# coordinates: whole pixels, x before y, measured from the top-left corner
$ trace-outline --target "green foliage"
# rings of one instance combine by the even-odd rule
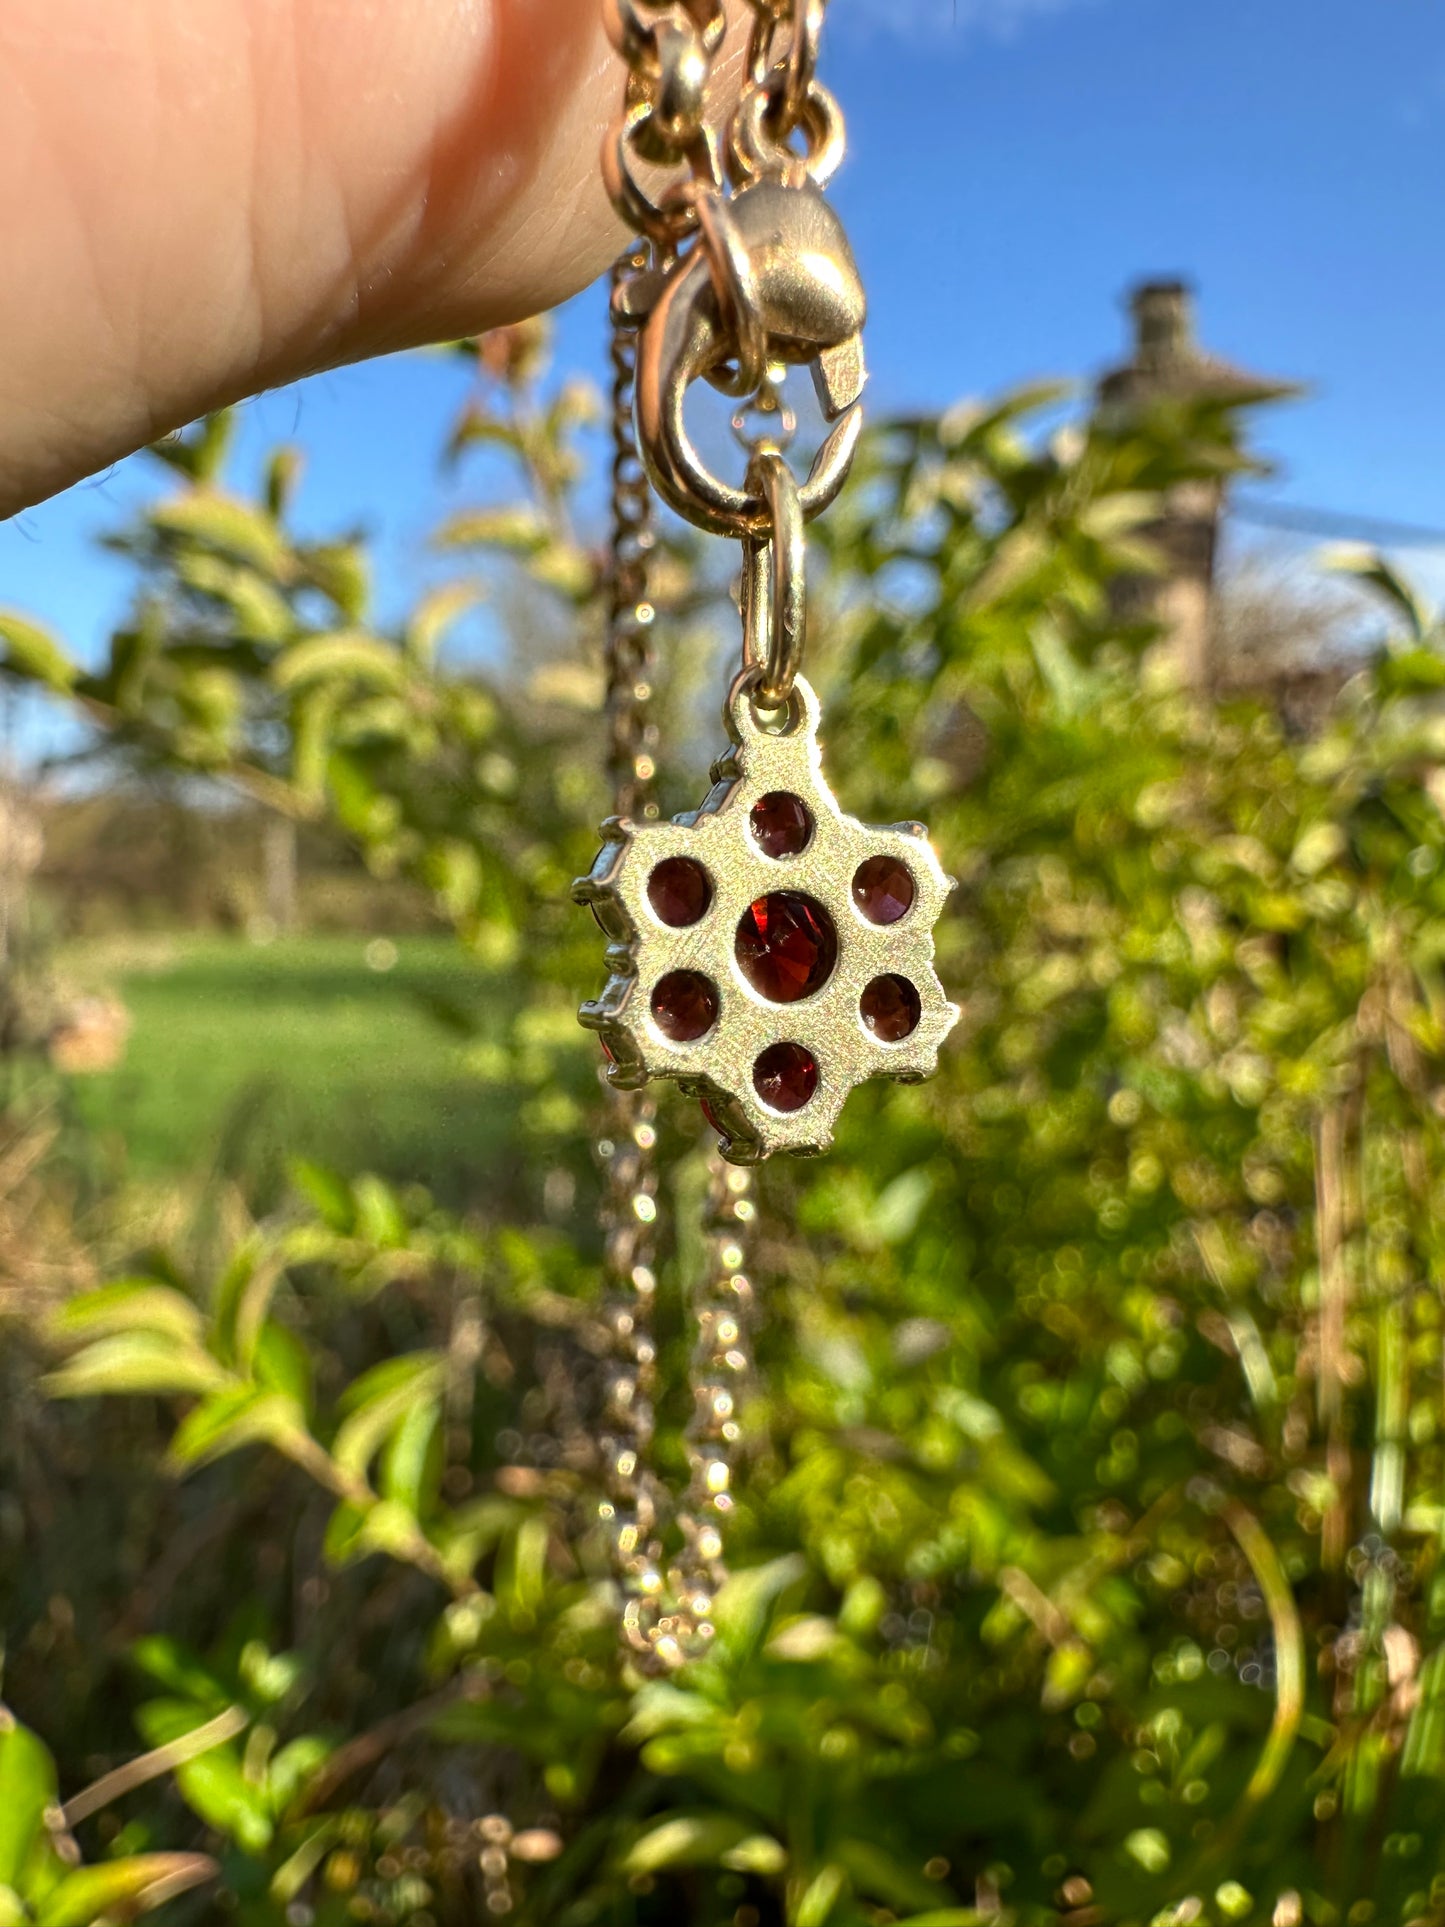
[[[120,1856],[93,1866],[82,1866],[58,1799],[56,1768],[51,1755],[37,1738],[0,1707],[0,1921],[7,1927],[95,1927],[95,1923],[128,1921],[211,1879],[216,1871],[213,1861],[196,1854],[158,1853]]]
[[[583,1141],[591,1078],[569,1011],[600,969],[594,941],[560,901],[589,856],[590,738],[575,669],[483,682],[437,645],[476,587],[453,590],[390,638],[366,625],[361,552],[293,541],[284,461],[254,503],[222,494],[218,428],[165,453],[183,483],[129,544],[147,573],[142,613],[105,681],[55,673],[11,644],[10,673],[75,691],[118,741],[338,821],[381,869],[418,876],[488,970],[507,1021],[474,1052],[479,1107],[515,1118],[514,1164],[483,1156],[471,1210],[302,1166],[294,1204],[188,1258],[161,1251],[56,1315],[52,1391],[146,1413],[142,1462],[185,1477],[207,1557],[152,1603],[136,1661],[164,1690],[135,1714],[148,1744],[183,1742],[234,1711],[243,1725],[186,1763],[132,1824],[222,1846],[225,1893],[247,1922],[458,1921],[509,1905],[539,1924],[1079,1927],[1391,1927],[1445,1921],[1445,1335],[1441,1296],[1445,894],[1439,622],[1401,582],[1368,564],[1404,639],[1362,666],[1317,734],[1294,741],[1265,704],[1213,705],[1173,684],[1150,631],[1118,622],[1110,584],[1154,565],[1145,534],[1162,489],[1244,467],[1240,410],[1214,405],[1039,437],[1039,393],[876,431],[845,503],[819,530],[826,561],[814,656],[830,698],[829,765],[849,808],[887,820],[928,818],[962,885],[940,948],[965,1021],[934,1085],[862,1093],[829,1161],[768,1173],[758,1263],[766,1314],[730,1583],[711,1656],[668,1682],[636,1680],[619,1663],[597,1506],[598,1262]],[[539,389],[533,339],[497,346],[453,445],[521,461],[527,490],[453,524],[447,546],[483,547],[499,599],[526,581],[528,622],[596,659],[595,574],[570,525],[583,400]],[[699,1160],[680,1110],[668,1124],[677,1237],[662,1282],[671,1308],[690,1269]],[[682,1384],[689,1338],[667,1312],[663,1383]],[[675,1470],[686,1398],[667,1397],[659,1449]],[[692,622],[700,594],[683,576],[671,606]],[[166,1496],[148,1557],[171,1557]]]

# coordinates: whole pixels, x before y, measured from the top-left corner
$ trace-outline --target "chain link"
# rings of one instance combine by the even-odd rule
[[[747,0],[755,16],[748,53],[748,87],[767,93],[777,125],[785,136],[799,125],[815,80],[826,11],[826,0]],[[787,22],[792,30],[786,46],[779,51],[779,32]]]
[[[669,255],[698,224],[693,198],[699,186],[722,187],[721,144],[706,118],[707,93],[728,23],[723,0],[604,0],[604,19],[610,39],[629,69],[624,108],[603,146],[603,174],[609,196],[628,225]],[[673,169],[673,178],[658,191],[650,191],[639,177],[639,167]]]

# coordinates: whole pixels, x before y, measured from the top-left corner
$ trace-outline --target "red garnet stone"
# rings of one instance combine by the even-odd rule
[[[700,864],[690,858],[676,857],[661,862],[653,871],[648,882],[648,895],[652,908],[663,923],[672,928],[685,928],[697,924],[705,915],[712,901],[712,885],[707,873]]]
[[[855,874],[853,892],[855,902],[866,919],[876,925],[892,925],[901,920],[913,906],[916,894],[914,879],[905,865],[896,857],[881,855],[864,862]]]
[[[751,813],[752,834],[760,849],[770,858],[783,859],[802,854],[811,840],[814,826],[812,815],[800,798],[785,792],[775,792],[764,797],[753,806]]]
[[[749,983],[771,1003],[790,1004],[812,996],[827,983],[837,963],[838,945],[836,930],[826,910],[808,896],[781,891],[756,901],[744,915],[738,927],[736,950],[738,961]]]
[[[655,1022],[664,1036],[677,1043],[695,1042],[708,1034],[717,1022],[720,1007],[718,994],[712,983],[700,973],[685,970],[670,973],[659,982],[653,994],[651,1007]]]
[[[910,981],[898,975],[886,975],[873,980],[864,991],[860,1006],[862,1017],[869,1031],[883,1043],[892,1044],[904,1041],[916,1031],[921,1020],[922,1010],[919,993]]]
[[[819,1068],[811,1053],[798,1044],[785,1042],[772,1046],[757,1059],[754,1069],[754,1086],[762,1101],[775,1111],[787,1114],[799,1112],[811,1102],[818,1088]]]

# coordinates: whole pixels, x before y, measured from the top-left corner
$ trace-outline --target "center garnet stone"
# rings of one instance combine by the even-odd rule
[[[744,915],[737,930],[736,953],[740,967],[751,986],[772,1003],[789,1004],[801,1001],[821,990],[834,971],[839,954],[836,930],[826,910],[811,898],[793,892],[779,892],[757,900]]]

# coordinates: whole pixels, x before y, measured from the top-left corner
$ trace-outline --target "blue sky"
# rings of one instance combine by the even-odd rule
[[[853,155],[835,190],[870,286],[874,409],[939,404],[1037,376],[1095,372],[1123,347],[1122,289],[1143,274],[1184,273],[1199,285],[1208,344],[1255,369],[1310,382],[1310,399],[1275,415],[1266,443],[1283,467],[1271,490],[1301,502],[1445,529],[1445,219],[1445,9],[1440,0],[956,0],[835,0],[827,75],[849,114]],[[340,372],[256,401],[245,411],[244,451],[296,436],[310,451],[303,516],[316,531],[364,523],[381,542],[383,600],[396,606],[428,569],[424,535],[459,490],[438,476],[434,450],[462,388],[453,364],[413,357]],[[0,528],[0,601],[50,620],[88,649],[123,605],[126,576],[91,546],[148,484],[131,464]],[[602,303],[594,291],[563,315],[559,352],[566,363],[599,373]],[[1412,563],[1445,594],[1445,551]]]

